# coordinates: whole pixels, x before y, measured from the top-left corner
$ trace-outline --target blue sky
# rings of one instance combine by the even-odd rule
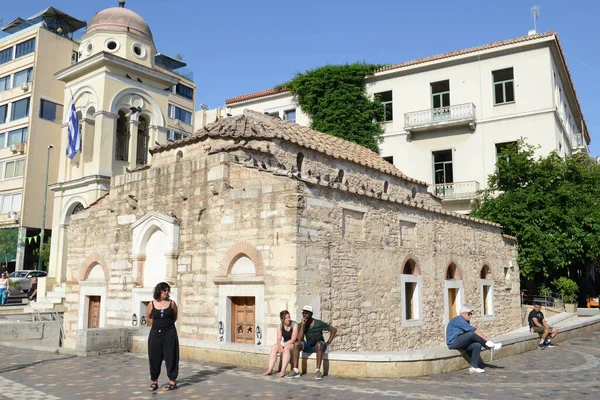
[[[537,25],[539,33],[554,29],[558,32],[592,138],[591,155],[600,155],[600,116],[596,111],[600,106],[600,57],[597,28],[600,11],[600,1],[527,0],[433,0],[429,1],[383,0],[308,0],[292,2],[265,0],[233,0],[225,1],[187,0],[127,0],[126,5],[144,18],[152,30],[158,50],[171,55],[181,53],[194,75],[198,90],[196,102],[206,104],[211,108],[223,105],[225,99],[270,88],[288,80],[296,73],[323,65],[362,61],[373,63],[395,63],[526,35],[533,25],[530,7],[538,4],[541,10]],[[5,23],[18,16],[26,18],[51,5],[80,19],[90,21],[95,12],[117,5],[117,0],[70,1],[64,0],[29,0],[19,2],[7,1],[0,11]]]

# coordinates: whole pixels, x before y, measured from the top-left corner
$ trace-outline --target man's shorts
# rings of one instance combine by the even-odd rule
[[[315,353],[317,352],[316,345],[312,345],[307,341],[302,341],[303,346],[302,351],[304,352],[311,353]],[[323,346],[322,349],[324,354],[327,348],[327,344],[325,342],[321,342]]]
[[[542,327],[535,326],[531,328],[534,333],[543,333],[545,331],[545,327],[542,326]],[[553,328],[549,326],[549,331],[552,331]]]

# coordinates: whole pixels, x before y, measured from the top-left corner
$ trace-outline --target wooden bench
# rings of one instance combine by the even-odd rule
[[[598,297],[594,297],[586,296],[586,304],[587,308],[595,307],[599,307],[600,309],[600,298]]]

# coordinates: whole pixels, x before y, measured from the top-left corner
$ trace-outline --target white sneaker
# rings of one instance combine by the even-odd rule
[[[484,373],[485,371],[484,369],[475,367],[470,367],[468,372],[471,373]]]
[[[493,350],[497,350],[496,351],[500,349],[502,347],[502,343],[495,343],[493,347]]]
[[[500,343],[494,343],[493,341],[489,340],[484,344],[488,347],[488,348],[496,350],[499,350],[502,346],[502,344]]]

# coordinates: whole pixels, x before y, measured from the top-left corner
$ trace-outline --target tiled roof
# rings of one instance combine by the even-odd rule
[[[225,104],[230,104],[248,100],[254,99],[285,92],[289,92],[289,90],[285,88],[275,88],[262,91],[235,97],[225,100]]]
[[[414,60],[388,65],[375,71],[375,73],[383,72],[407,67],[420,64],[439,60],[462,55],[495,48],[506,46],[538,39],[555,35],[555,32],[550,32],[525,36],[488,44],[437,55],[425,57]]]
[[[328,134],[322,133],[304,126],[250,110],[244,110],[244,114],[222,119],[209,125],[190,136],[165,145],[154,147],[150,152],[155,153],[168,150],[205,139],[207,137],[225,137],[250,139],[277,138],[292,142],[301,146],[327,155],[336,158],[352,162],[426,186],[426,183],[408,177],[391,164],[374,152],[362,146]]]

